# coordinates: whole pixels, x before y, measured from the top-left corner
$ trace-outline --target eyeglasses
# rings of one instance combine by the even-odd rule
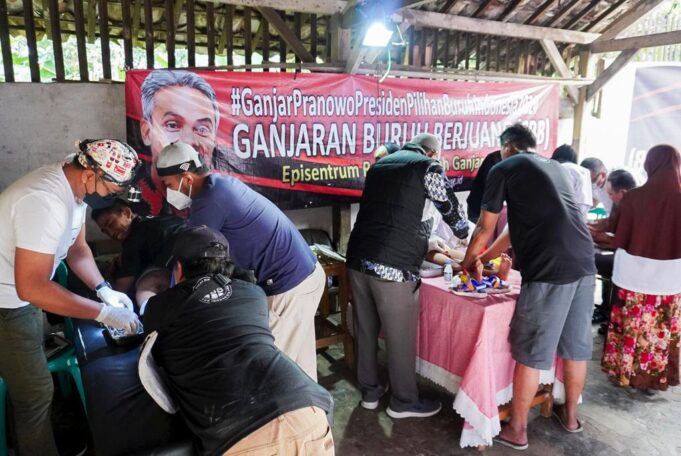
[[[125,192],[125,189],[117,191],[113,190],[110,189],[107,184],[105,179],[102,178],[98,176],[97,177],[103,184],[107,192],[107,196],[113,197],[117,197],[121,195]]]

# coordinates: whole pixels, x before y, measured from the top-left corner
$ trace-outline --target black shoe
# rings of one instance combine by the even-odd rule
[[[593,313],[592,320],[592,324],[598,324],[607,321],[607,317],[598,309]]]
[[[598,334],[601,335],[606,335],[607,333],[607,325],[608,324],[604,323],[598,328]]]
[[[429,417],[438,413],[441,409],[441,402],[434,400],[422,399],[416,404],[400,407],[394,407],[391,405],[387,408],[386,412],[390,417],[395,419],[415,417],[420,418]]]

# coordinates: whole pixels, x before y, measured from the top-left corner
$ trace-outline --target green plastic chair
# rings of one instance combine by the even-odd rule
[[[65,328],[64,333],[66,338],[71,344],[68,348],[54,358],[48,361],[48,368],[50,372],[57,375],[60,390],[63,397],[69,397],[72,391],[69,376],[73,379],[79,394],[84,410],[87,416],[86,403],[82,379],[76,355],[74,343],[75,339],[75,332],[71,318],[65,316]],[[55,273],[55,279],[62,287],[67,288],[68,282],[68,270],[65,263],[61,261]]]
[[[590,209],[589,214],[594,214],[596,219],[601,219],[606,218],[608,217],[608,213],[605,209],[601,207],[596,207],[598,208]]]
[[[0,456],[8,456],[6,430],[7,429],[6,422],[6,397],[7,387],[3,379],[0,376]]]

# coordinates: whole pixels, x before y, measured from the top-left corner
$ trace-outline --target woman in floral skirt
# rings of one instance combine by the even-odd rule
[[[629,191],[620,203],[618,216],[615,222],[615,244],[616,248],[613,279],[616,289],[602,362],[602,369],[614,383],[643,390],[666,390],[668,386],[679,385],[679,360],[681,312],[681,158],[674,146],[658,145],[649,150],[644,166],[648,176],[648,182],[640,188]]]

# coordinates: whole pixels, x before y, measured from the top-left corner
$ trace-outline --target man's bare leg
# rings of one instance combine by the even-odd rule
[[[531,403],[538,390],[539,382],[539,370],[524,365],[516,361],[513,382],[513,398],[511,404],[511,421],[507,426],[503,426],[499,436],[516,444],[523,444],[527,443],[527,429],[528,417]]]
[[[558,408],[557,412],[560,414],[562,422],[570,429],[575,431],[579,426],[577,415],[577,404],[584,387],[586,379],[587,367],[586,361],[574,361],[564,360],[564,376],[566,395],[566,401],[563,407]]]

